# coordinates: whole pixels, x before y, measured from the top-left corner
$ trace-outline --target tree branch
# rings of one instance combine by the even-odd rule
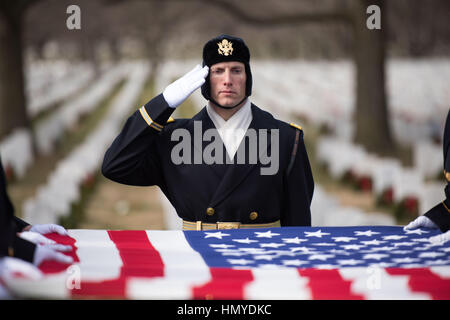
[[[194,1],[200,1],[206,4],[214,6],[229,13],[234,17],[244,23],[259,26],[274,26],[298,24],[308,23],[339,22],[348,22],[351,20],[349,12],[344,10],[340,11],[305,13],[297,13],[284,15],[260,17],[252,15],[231,1],[217,0],[191,0]]]

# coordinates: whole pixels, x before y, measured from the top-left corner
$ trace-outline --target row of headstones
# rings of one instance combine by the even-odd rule
[[[408,198],[418,202],[418,213],[424,213],[444,198],[444,180],[434,180],[442,171],[442,149],[433,143],[419,142],[414,145],[413,151],[414,167],[404,167],[399,160],[386,157],[382,158],[368,152],[364,148],[344,139],[327,136],[320,139],[317,146],[317,159],[325,166],[332,177],[337,180],[350,179],[359,184],[360,189],[373,192],[376,197],[385,197],[389,195],[390,199],[386,202],[399,203]]]
[[[276,104],[278,111],[287,115],[295,114],[317,125],[325,125],[349,139],[352,134],[352,120],[355,103],[355,69],[353,64],[347,61],[327,62],[291,61],[287,62],[258,61],[252,63],[252,70],[254,81],[254,93],[264,96],[263,101],[269,104]],[[407,144],[411,144],[417,141],[439,140],[442,135],[445,118],[448,111],[448,101],[450,97],[450,88],[447,83],[450,76],[450,59],[428,59],[419,61],[407,60],[388,60],[386,70],[386,89],[392,130],[397,141]]]
[[[94,79],[95,75],[94,69],[91,64],[85,62],[77,63],[72,63],[68,61],[55,61],[51,62],[35,62],[26,68],[26,72],[25,76],[26,82],[27,110],[28,114],[33,118],[38,114],[57,104],[61,103],[84,88],[88,83]]]
[[[112,102],[105,117],[91,134],[65,158],[58,163],[54,171],[50,174],[46,183],[38,188],[35,196],[25,201],[23,207],[23,218],[30,223],[57,223],[61,217],[66,217],[71,213],[72,209],[81,199],[83,187],[89,187],[99,170],[106,150],[119,132],[123,122],[135,105],[149,73],[150,66],[142,61],[122,66],[126,78],[126,82]]]
[[[107,95],[111,93],[117,83],[125,77],[127,70],[126,65],[119,64],[106,69],[99,79],[75,98],[64,103],[47,117],[37,123],[34,129],[34,133],[38,154],[50,154],[54,149],[55,145],[63,135],[67,131],[79,122],[82,117],[92,112]],[[28,168],[32,165],[34,158],[32,148],[32,135],[30,131],[24,128],[18,128],[0,142],[0,153],[2,157],[2,161],[8,177],[13,176],[20,180],[25,175]]]

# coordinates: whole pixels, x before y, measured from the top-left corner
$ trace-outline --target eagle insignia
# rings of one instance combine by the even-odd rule
[[[232,42],[227,40],[228,39],[223,39],[222,41],[217,43],[218,45],[218,52],[220,55],[224,55],[227,56],[232,55],[233,51]]]

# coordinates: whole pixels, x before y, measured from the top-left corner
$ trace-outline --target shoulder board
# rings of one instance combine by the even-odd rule
[[[299,130],[303,131],[302,127],[298,125],[293,123],[289,123],[290,125],[291,126]]]

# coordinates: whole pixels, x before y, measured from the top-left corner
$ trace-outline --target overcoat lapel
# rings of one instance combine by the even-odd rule
[[[216,175],[218,179],[222,179],[227,169],[227,166],[220,164],[204,164],[203,159],[203,152],[205,149],[212,141],[203,141],[203,136],[205,132],[210,129],[216,129],[214,124],[207,113],[206,108],[203,108],[199,113],[195,115],[192,119],[194,121],[191,128],[191,132],[194,139],[192,139],[192,149],[197,155],[202,157],[201,160],[204,168],[209,171],[211,170]],[[201,122],[201,143],[193,141],[200,138],[195,138],[195,134],[199,135],[199,132],[195,132],[195,126],[199,127]],[[217,131],[216,139],[219,139],[219,143],[222,149],[222,154],[226,156],[226,151],[222,140],[220,136]],[[223,163],[225,163],[225,159],[224,157]],[[195,123],[197,120],[197,124]]]

